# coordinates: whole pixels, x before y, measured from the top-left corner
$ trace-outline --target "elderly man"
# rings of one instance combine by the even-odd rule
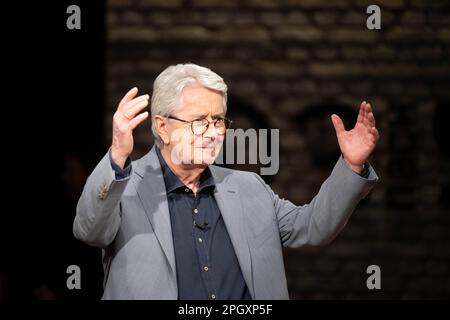
[[[370,104],[362,102],[354,129],[346,131],[340,118],[333,114],[332,119],[342,153],[329,176],[310,203],[300,206],[278,197],[256,173],[232,170],[212,165],[221,148],[226,130],[230,122],[226,117],[227,87],[222,78],[207,68],[192,64],[180,64],[166,68],[155,80],[151,102],[152,128],[156,143],[148,154],[136,161],[130,161],[130,155],[133,149],[133,130],[149,116],[148,112],[141,112],[148,104],[149,95],[137,96],[137,88],[131,89],[121,101],[113,118],[113,135],[111,148],[89,177],[79,200],[73,230],[75,236],[86,243],[103,249],[104,279],[104,299],[288,299],[288,293],[281,247],[298,247],[306,245],[322,245],[330,242],[344,226],[358,202],[368,194],[378,177],[367,161],[378,140],[378,133]]]

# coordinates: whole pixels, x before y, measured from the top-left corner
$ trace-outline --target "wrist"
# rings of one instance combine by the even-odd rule
[[[127,159],[128,159],[128,156],[122,155],[113,147],[111,149],[111,158],[114,162],[117,165],[122,169],[123,169]]]
[[[364,163],[360,164],[353,164],[346,160],[343,156],[344,160],[350,168],[351,170],[359,174],[363,172],[364,168]]]

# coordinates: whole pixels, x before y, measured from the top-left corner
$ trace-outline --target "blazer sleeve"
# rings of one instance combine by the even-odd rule
[[[261,183],[263,183],[273,202],[280,235],[283,246],[288,247],[299,247],[305,245],[322,245],[330,243],[339,233],[344,227],[359,201],[366,197],[378,179],[378,177],[371,165],[368,164],[369,173],[366,179],[350,169],[341,155],[334,167],[330,175],[322,184],[319,191],[309,204],[298,206],[287,200],[280,198],[271,189],[259,176],[257,176]]]
[[[119,228],[121,219],[120,210],[120,203],[122,195],[132,175],[130,174],[122,179],[116,179],[116,174],[112,166],[108,150],[108,152],[97,165],[87,180],[80,198],[77,205],[75,218],[73,224],[73,233],[76,238],[90,245],[102,248],[107,247],[114,239]]]

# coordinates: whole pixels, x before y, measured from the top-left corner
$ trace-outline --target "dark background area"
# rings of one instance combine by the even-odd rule
[[[450,222],[449,197],[450,165],[448,135],[450,89],[450,2],[417,0],[366,1],[354,0],[255,1],[183,0],[110,0],[42,3],[4,10],[6,67],[5,108],[6,187],[10,192],[5,200],[14,204],[4,206],[1,237],[0,298],[98,298],[101,293],[102,275],[99,250],[90,248],[73,239],[71,228],[77,197],[86,176],[107,150],[111,136],[111,118],[119,100],[130,87],[138,86],[141,93],[151,93],[154,78],[169,64],[191,62],[206,66],[220,74],[229,86],[229,114],[235,128],[280,128],[280,169],[277,175],[264,177],[279,195],[300,205],[310,201],[330,172],[340,153],[329,116],[335,112],[345,120],[347,129],[353,125],[360,102],[364,99],[372,104],[381,138],[370,160],[381,179],[366,199],[362,201],[340,236],[326,248],[285,249],[285,262],[291,299],[381,299],[450,298]],[[148,121],[136,130],[135,159],[146,153],[153,143]],[[81,265],[82,273],[82,291],[65,290],[66,269],[69,264]],[[65,9],[71,4],[79,4],[82,12],[82,30],[67,31]],[[372,3],[381,7],[381,30],[367,30],[365,9]],[[381,290],[368,290],[366,269],[371,263],[381,267]]]
[[[76,203],[87,176],[94,167],[105,143],[103,136],[104,88],[104,54],[105,42],[104,13],[105,7],[103,1],[75,1],[81,8],[81,30],[68,30],[66,26],[67,7],[74,3],[70,1],[46,1],[38,2],[26,2],[2,6],[4,79],[3,121],[5,168],[6,172],[1,226],[0,299],[43,299],[100,298],[102,290],[101,252],[97,249],[88,247],[75,239],[71,233]],[[66,286],[66,268],[71,265],[78,265],[81,270],[81,290],[68,290]]]

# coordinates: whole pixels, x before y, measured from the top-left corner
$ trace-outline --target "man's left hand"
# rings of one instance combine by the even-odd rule
[[[349,131],[345,130],[344,125],[340,117],[334,114],[331,117],[336,133],[341,152],[342,152],[344,159],[350,167],[353,170],[359,173],[363,170],[363,165],[374,149],[379,139],[379,133],[375,126],[375,119],[370,104],[363,101],[360,106],[359,114],[354,128]]]

